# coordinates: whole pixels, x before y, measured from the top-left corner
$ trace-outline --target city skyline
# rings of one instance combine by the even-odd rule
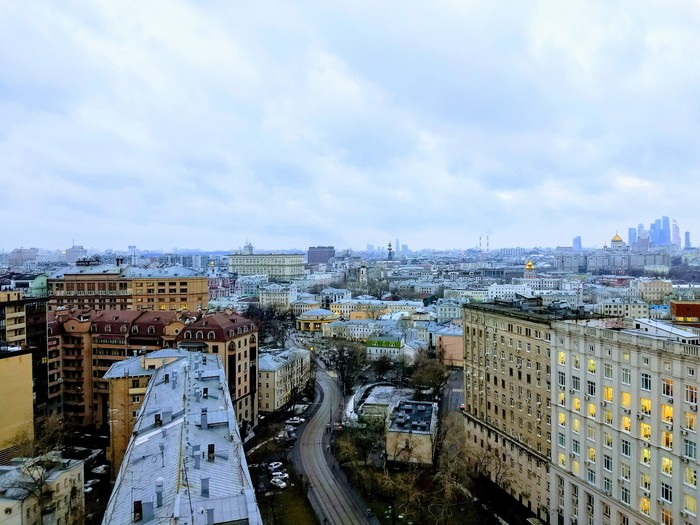
[[[570,246],[574,236],[582,235],[584,246],[601,246],[642,219],[667,216],[677,220],[681,232],[696,232],[700,217],[693,199],[698,187],[698,79],[693,66],[700,55],[699,10],[693,3],[601,5],[541,2],[529,7],[500,2],[418,4],[361,2],[345,5],[226,3],[203,4],[185,2],[67,5],[39,1],[31,7],[10,3],[0,6],[0,117],[0,179],[3,189],[3,218],[19,225],[4,232],[2,249],[26,246],[66,249],[70,244],[119,249],[131,244],[158,249],[186,245],[210,249],[236,249],[248,239],[258,248],[325,245],[361,249],[368,243],[387,243],[398,237],[413,249],[472,248],[489,235],[491,250],[515,246]]]

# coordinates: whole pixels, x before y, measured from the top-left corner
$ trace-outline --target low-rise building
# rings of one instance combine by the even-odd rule
[[[35,458],[16,458],[11,466],[0,467],[0,508],[4,509],[2,513],[2,523],[10,525],[41,524],[54,524],[77,525],[85,523],[83,460],[63,459],[58,451],[43,456]]]
[[[366,357],[368,361],[375,361],[382,356],[388,356],[392,361],[399,360],[403,354],[401,337],[397,335],[387,335],[385,336],[376,336],[368,338],[366,342]]]
[[[339,315],[329,310],[318,308],[320,309],[311,309],[298,316],[296,320],[296,330],[303,332],[313,332],[322,333],[324,325],[335,321],[339,319]]]
[[[294,402],[307,385],[310,379],[310,352],[302,349],[287,349],[289,350],[270,351],[261,353],[259,360],[259,375],[258,379],[259,407],[260,412],[270,413],[278,411],[288,407],[290,403]]]
[[[437,420],[438,407],[436,403],[409,401],[401,401],[393,410],[385,438],[385,446],[387,461],[399,463],[406,463],[428,466],[433,465],[436,440]]]

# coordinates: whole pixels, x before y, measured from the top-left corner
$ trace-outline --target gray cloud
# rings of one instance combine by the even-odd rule
[[[694,199],[698,186],[700,51],[697,7],[692,2],[607,4],[540,2],[525,7],[508,2],[354,3],[202,3],[184,2],[93,4],[0,5],[0,176],[3,188],[4,217],[24,216],[33,204],[24,226],[3,236],[3,249],[24,245],[64,247],[72,241],[95,247],[114,246],[233,248],[250,239],[258,247],[301,247],[323,243],[359,248],[398,236],[413,247],[469,247],[489,232],[492,246],[569,244],[574,235],[583,235],[584,243],[603,245],[615,231],[666,214],[677,218],[682,229],[694,230],[699,222]]]

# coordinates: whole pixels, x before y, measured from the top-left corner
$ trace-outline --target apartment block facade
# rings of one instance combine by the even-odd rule
[[[700,337],[657,321],[585,316],[576,311],[560,311],[515,302],[510,306],[503,304],[465,305],[465,423],[468,440],[476,455],[495,451],[511,469],[498,482],[545,523],[599,525],[689,525],[697,522],[698,421],[697,417],[700,358]]]
[[[310,352],[302,349],[265,352],[260,355],[259,366],[259,412],[270,413],[286,408],[293,400],[295,394],[304,390],[310,378]]]
[[[49,309],[54,310],[63,307],[89,308],[93,310],[168,311],[172,312],[189,310],[194,311],[208,308],[209,288],[208,276],[200,274],[191,269],[181,267],[159,268],[152,269],[117,265],[95,264],[87,261],[50,275],[48,279]]]
[[[600,325],[558,321],[555,330],[554,368],[556,380],[554,388],[553,418],[555,429],[552,459],[553,465],[550,496],[553,512],[558,522],[612,525],[660,524],[667,525],[690,525],[698,522],[698,413],[698,374],[700,370],[700,349],[698,337],[691,333],[680,334],[669,331],[664,335],[649,335],[644,323],[630,322],[622,329],[612,330]]]
[[[229,256],[229,271],[239,276],[258,275],[266,275],[273,280],[289,280],[299,278],[304,276],[304,254],[260,254],[244,253],[242,254],[233,254]]]
[[[485,303],[481,304],[465,304],[463,312],[465,407],[464,411],[466,439],[477,463],[490,454],[502,467],[485,474],[546,523],[549,519],[549,482],[552,425],[551,416],[551,346],[553,334],[552,320],[548,317],[513,308]]]

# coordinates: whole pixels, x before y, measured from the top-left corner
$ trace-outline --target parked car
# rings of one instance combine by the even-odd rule
[[[271,462],[268,466],[268,470],[273,471],[280,469],[283,465],[281,462]]]
[[[463,403],[462,402],[459,406],[459,410],[464,411],[465,409],[465,404]]]
[[[286,483],[282,480],[278,478],[273,478],[270,482],[270,484],[280,489],[283,489],[287,487],[287,483]]]
[[[91,487],[96,484],[100,482],[100,480],[96,479],[91,479],[87,481],[86,480],[84,487],[87,488]]]
[[[305,422],[305,418],[296,417],[296,416],[286,420],[286,424],[293,425],[299,425]]]
[[[105,464],[97,466],[90,471],[94,474],[105,474],[108,472],[109,466]]]
[[[271,478],[274,479],[288,480],[290,478],[289,477],[288,473],[280,471],[276,471],[271,473]]]

